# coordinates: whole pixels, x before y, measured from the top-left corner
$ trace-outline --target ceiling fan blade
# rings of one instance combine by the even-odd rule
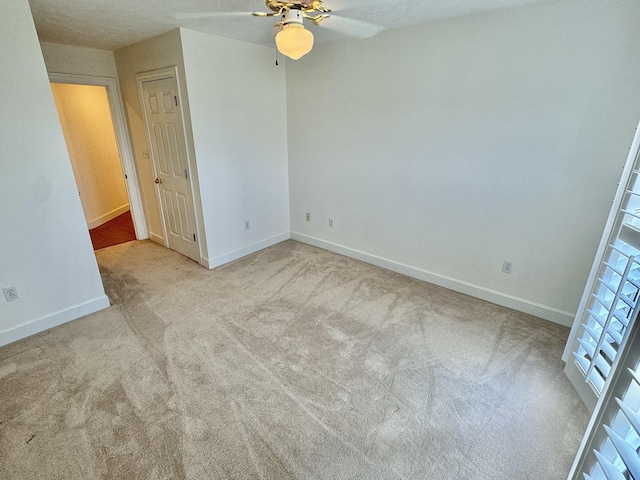
[[[385,28],[383,26],[363,21],[337,15],[331,13],[329,17],[323,20],[318,26],[331,30],[336,31],[342,34],[358,38],[368,38],[378,34]]]
[[[171,16],[177,20],[194,20],[201,19],[214,18],[237,17],[244,16],[248,17],[252,15],[252,12],[197,12],[193,13],[178,13]]]

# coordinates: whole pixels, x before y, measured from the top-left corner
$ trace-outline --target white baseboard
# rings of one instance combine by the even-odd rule
[[[290,239],[290,232],[285,232],[278,235],[234,251],[212,259],[206,258],[203,257],[203,266],[212,269],[238,259],[256,252],[281,242]]]
[[[130,210],[130,206],[128,202],[127,204],[121,206],[109,212],[90,221],[87,221],[87,225],[89,229],[95,228],[105,223]]]
[[[0,346],[6,345],[44,331],[54,327],[106,308],[110,306],[109,298],[105,295],[97,298],[48,315],[2,332],[0,332]]]
[[[166,246],[165,243],[165,242],[163,237],[150,231],[148,231],[148,238],[156,243],[161,244],[159,245]]]
[[[292,239],[387,269],[391,271],[434,284],[461,293],[525,313],[539,317],[558,324],[570,327],[573,322],[575,314],[493,290],[412,266],[404,264],[348,247],[299,233],[291,232]]]

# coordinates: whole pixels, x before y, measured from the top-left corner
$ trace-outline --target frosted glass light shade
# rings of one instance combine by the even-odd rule
[[[308,53],[312,49],[314,41],[313,33],[305,29],[302,24],[292,23],[284,26],[277,34],[275,38],[276,45],[279,51],[286,56],[296,60]]]

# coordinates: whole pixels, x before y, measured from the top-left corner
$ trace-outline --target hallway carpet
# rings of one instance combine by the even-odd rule
[[[588,420],[588,413],[562,372],[561,352],[569,329],[294,241],[285,242],[211,271],[176,253],[148,241],[134,241],[98,251],[97,256],[112,307],[0,349],[0,479],[324,479],[565,480]]]
[[[130,210],[111,220],[89,231],[94,250],[97,250],[118,244],[136,240],[135,232]]]

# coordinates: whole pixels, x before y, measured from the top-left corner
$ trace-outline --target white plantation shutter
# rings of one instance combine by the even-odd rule
[[[611,372],[612,366],[640,308],[640,130],[637,129],[602,239],[576,317],[563,358],[567,363],[565,371],[586,405],[593,409]]]
[[[627,328],[639,305],[637,301],[640,288],[640,264],[634,255],[627,256],[616,249],[615,244],[611,246],[610,258],[604,263],[602,275],[597,278],[597,290],[593,293],[590,307],[582,325],[583,333],[577,338],[579,346],[573,354],[585,378],[599,394],[601,392]],[[634,249],[640,259],[640,243],[631,247],[626,244],[624,250]]]
[[[619,351],[603,390],[569,476],[569,480],[640,480],[640,334],[640,322],[632,322],[630,333]]]

